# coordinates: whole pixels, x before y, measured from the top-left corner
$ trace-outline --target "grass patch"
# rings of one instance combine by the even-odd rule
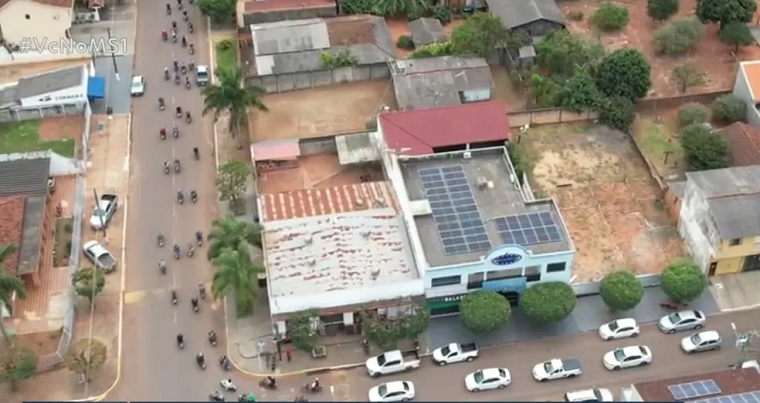
[[[59,218],[55,220],[53,255],[53,261],[54,267],[62,267],[67,266],[71,251],[71,242],[73,227],[73,217],[66,218]]]
[[[656,166],[661,176],[666,177],[671,174],[677,173],[685,167],[685,156],[683,148],[681,146],[675,126],[675,121],[672,125],[665,121],[659,122],[652,118],[648,118],[638,117],[634,125],[634,135],[638,144],[649,161]]]
[[[228,39],[215,43],[215,57],[217,68],[217,70],[224,69],[228,69],[237,66],[237,41],[231,39]]]
[[[38,130],[39,128],[38,121],[34,120],[30,120],[16,123],[0,125],[0,154],[13,153],[18,153],[51,150],[65,157],[73,157],[75,153],[76,142],[71,139],[65,139],[50,141],[44,141],[39,138]]]

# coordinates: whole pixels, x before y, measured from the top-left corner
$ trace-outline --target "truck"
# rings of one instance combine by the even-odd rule
[[[540,382],[565,378],[570,378],[578,376],[582,374],[581,364],[579,360],[575,358],[567,358],[563,359],[552,359],[538,364],[532,369],[534,379]]]
[[[383,375],[388,375],[401,372],[407,372],[419,368],[421,363],[419,359],[415,360],[405,360],[405,358],[400,350],[394,350],[392,351],[385,352],[377,356],[369,358],[366,362],[366,368],[369,376],[374,378]]]
[[[101,230],[108,226],[116,211],[118,206],[118,196],[114,194],[102,194],[97,201],[90,218],[90,226],[95,230]]]
[[[83,254],[99,269],[108,272],[115,270],[116,266],[116,260],[112,254],[103,246],[96,241],[91,241],[83,244]]]
[[[440,366],[444,366],[448,364],[462,362],[470,362],[476,359],[479,353],[476,343],[458,344],[460,343],[451,343],[447,345],[434,350],[432,355],[432,359],[435,364]]]

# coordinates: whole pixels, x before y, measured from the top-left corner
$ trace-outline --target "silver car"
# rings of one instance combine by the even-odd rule
[[[698,329],[702,328],[705,322],[706,318],[703,312],[696,310],[684,310],[667,315],[661,318],[658,323],[659,329],[664,333],[670,334],[681,331]]]

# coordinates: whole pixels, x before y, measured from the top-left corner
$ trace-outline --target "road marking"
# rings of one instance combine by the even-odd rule
[[[178,319],[177,312],[175,309],[173,312],[173,321],[176,326],[178,323]]]

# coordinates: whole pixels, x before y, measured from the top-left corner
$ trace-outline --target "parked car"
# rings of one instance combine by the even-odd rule
[[[90,218],[90,225],[95,230],[101,230],[108,225],[118,207],[118,196],[114,194],[102,194],[100,197],[95,207]]]
[[[131,85],[130,92],[132,96],[140,96],[144,95],[145,89],[146,84],[144,76],[134,76]]]
[[[604,366],[609,370],[615,370],[640,366],[650,364],[652,360],[652,354],[650,349],[646,346],[640,346],[631,346],[618,348],[609,352],[604,355],[603,362]]]
[[[690,353],[721,349],[722,339],[717,331],[703,331],[684,338],[681,341],[681,347],[685,353]]]
[[[684,310],[678,312],[672,313],[661,318],[658,323],[659,329],[664,333],[672,334],[673,333],[686,330],[694,330],[702,328],[706,320],[706,318],[703,312],[696,310]]]
[[[412,400],[415,396],[415,389],[412,382],[404,381],[396,381],[392,382],[384,383],[370,389],[369,394],[369,402],[390,402],[407,401]]]
[[[472,392],[476,392],[484,390],[497,389],[501,389],[507,387],[511,382],[511,375],[508,369],[504,368],[491,368],[487,369],[484,369],[471,373],[465,377],[465,385],[468,391]]]
[[[476,343],[459,344],[455,343],[452,343],[439,348],[433,351],[432,358],[435,363],[440,366],[444,366],[451,363],[464,362],[470,362],[477,358],[479,353]]]
[[[600,402],[614,402],[614,397],[609,389],[599,388],[591,388],[576,391],[568,392],[563,396],[563,401],[568,402],[589,402],[593,401]]]
[[[569,358],[565,359],[553,359],[537,364],[532,371],[534,379],[541,382],[551,380],[566,378],[570,378],[581,375],[582,373],[581,365],[579,360],[575,358]]]
[[[401,351],[399,350],[395,350],[393,351],[389,351],[374,357],[370,358],[366,361],[366,368],[370,377],[376,377],[382,375],[386,375],[414,370],[420,367],[420,360],[414,360],[406,361]]]
[[[209,79],[208,66],[202,65],[196,65],[195,70],[195,74],[196,84],[199,86],[204,86],[208,83]]]
[[[616,319],[599,327],[599,334],[602,339],[606,341],[639,336],[640,330],[634,318],[624,318],[622,319]]]
[[[116,260],[112,254],[104,247],[96,241],[91,241],[83,244],[83,253],[96,267],[106,272],[113,271],[116,267]]]

